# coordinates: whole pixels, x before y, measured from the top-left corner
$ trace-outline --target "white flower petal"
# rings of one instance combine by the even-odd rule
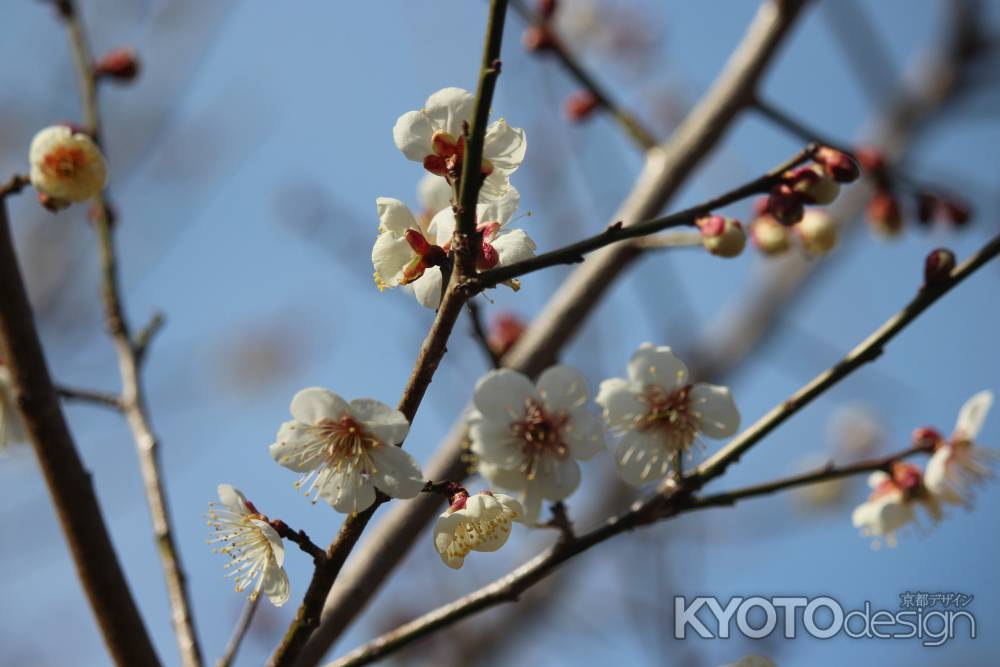
[[[671,391],[683,387],[687,381],[687,369],[683,362],[674,355],[670,347],[666,346],[655,347],[648,343],[644,343],[633,355],[628,364],[628,373],[630,381],[645,385],[656,385],[667,391]]]
[[[469,436],[471,441],[471,450],[480,460],[506,468],[512,468],[518,465],[522,456],[517,446],[517,441],[510,428],[509,421],[500,422],[487,419],[480,415],[476,415],[470,418]]]
[[[438,91],[430,96],[427,100],[423,111],[430,120],[435,129],[440,129],[450,134],[455,139],[462,135],[462,121],[471,122],[474,112],[474,96],[461,88],[449,87]]]
[[[395,145],[401,150],[406,158],[413,161],[422,162],[426,156],[433,154],[432,140],[434,129],[430,119],[420,111],[411,111],[401,115],[393,127],[393,137]]]
[[[382,285],[389,287],[396,287],[403,281],[405,268],[418,257],[405,238],[397,236],[392,232],[384,232],[379,234],[373,247],[371,258],[375,272]]]
[[[452,187],[444,177],[435,174],[427,173],[419,181],[417,189],[418,198],[425,211],[439,211],[445,208],[450,208],[453,195]]]
[[[378,489],[395,498],[407,499],[417,496],[424,486],[423,475],[418,464],[409,453],[398,447],[390,445],[384,445],[371,448],[369,453],[375,465],[375,469],[371,474],[372,481]]]
[[[497,369],[489,372],[478,381],[475,388],[473,400],[480,413],[489,420],[500,423],[508,423],[524,414],[527,399],[537,398],[534,385],[525,375],[509,369]]]
[[[498,222],[502,226],[507,224],[519,206],[520,200],[519,192],[511,185],[502,196],[495,200],[487,203],[482,203],[477,206],[477,223],[484,224],[491,222]]]
[[[263,574],[263,579],[261,583],[261,590],[268,598],[271,603],[276,607],[280,607],[286,603],[290,596],[290,586],[287,574],[283,568],[279,567],[266,568]]]
[[[435,214],[428,225],[427,236],[429,242],[443,247],[447,243],[451,241],[456,225],[456,221],[452,207],[446,207]]]
[[[327,448],[310,433],[307,425],[297,421],[284,422],[279,431],[275,442],[269,446],[269,452],[274,460],[282,466],[294,471],[303,473],[313,470],[322,465],[325,460]]]
[[[268,523],[259,519],[251,519],[250,523],[256,527],[267,540],[276,563],[279,567],[284,565],[284,545],[282,540],[275,529]]]
[[[671,460],[671,452],[659,440],[654,434],[635,431],[628,431],[623,436],[616,455],[619,477],[627,484],[634,487],[639,487],[650,481],[665,479],[670,472]]]
[[[507,173],[496,168],[492,173],[487,176],[484,180],[481,186],[478,198],[480,202],[490,202],[501,198],[507,195],[512,188]]]
[[[346,466],[340,470],[329,470],[328,475],[318,486],[318,496],[330,504],[336,511],[349,514],[363,511],[372,505],[375,500],[375,491],[371,481],[367,480],[353,466]]]
[[[356,419],[362,422],[368,431],[382,444],[396,445],[404,441],[410,426],[404,415],[399,411],[377,400],[364,398],[352,399],[349,404],[351,412]]]
[[[515,229],[502,232],[490,243],[497,252],[499,260],[498,265],[505,266],[534,257],[537,246],[534,241],[521,229]]]
[[[317,387],[300,390],[293,398],[290,407],[290,412],[295,419],[306,424],[313,425],[324,419],[339,420],[345,413],[349,413],[348,404],[337,394],[329,390]]]
[[[581,470],[579,464],[571,457],[560,458],[549,456],[542,459],[534,479],[526,481],[526,489],[534,486],[542,497],[555,501],[563,500],[571,495],[579,486],[581,479]]]
[[[583,406],[572,411],[569,425],[563,429],[563,435],[569,446],[572,457],[578,460],[587,460],[605,449],[606,445],[603,426],[601,419],[587,411]]]
[[[542,373],[536,384],[538,393],[541,397],[546,407],[550,412],[567,411],[586,405],[590,395],[586,380],[579,370],[565,365],[557,365],[549,368]]]
[[[605,420],[610,428],[616,430],[627,430],[633,427],[637,419],[647,411],[647,406],[641,399],[641,387],[620,378],[611,378],[601,382],[595,402],[603,408]]]
[[[410,209],[402,201],[392,198],[380,197],[375,200],[380,223],[379,227],[381,231],[393,232],[396,236],[402,236],[407,229],[420,229]]]
[[[514,492],[519,492],[524,490],[526,482],[526,478],[519,470],[512,468],[495,464],[487,460],[479,460],[477,463],[477,472],[494,487],[501,488]]]
[[[241,492],[231,485],[225,484],[220,484],[217,488],[218,495],[221,502],[230,510],[241,515],[248,515],[250,512],[246,505],[246,498]]]
[[[698,416],[702,433],[709,437],[717,439],[725,438],[735,434],[739,428],[740,422],[740,414],[733,400],[729,388],[720,386],[700,383],[694,386],[689,394],[694,413]]]
[[[425,271],[421,277],[412,283],[414,295],[419,303],[423,306],[430,309],[436,309],[440,304],[442,289],[442,275],[439,267],[430,267]]]
[[[509,174],[517,169],[524,160],[526,149],[526,138],[523,129],[511,127],[503,118],[488,126],[484,143],[484,156],[496,169],[504,171]]]
[[[991,391],[985,389],[971,397],[961,408],[955,429],[956,433],[969,440],[974,440],[978,435],[980,431],[993,402],[993,395]]]

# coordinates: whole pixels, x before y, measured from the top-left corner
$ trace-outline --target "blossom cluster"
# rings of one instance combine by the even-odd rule
[[[924,471],[912,463],[897,461],[888,470],[872,473],[868,481],[872,491],[868,499],[853,511],[852,523],[860,529],[862,535],[874,537],[873,546],[878,547],[883,541],[890,546],[895,546],[898,532],[909,524],[919,523],[918,509],[922,510],[932,522],[938,522],[943,515],[943,505],[969,506],[973,499],[975,487],[991,476],[991,467],[997,457],[996,452],[978,445],[976,440],[994,399],[991,391],[981,391],[969,399],[961,409],[952,436],[946,439],[937,430],[928,427],[918,428],[913,434],[914,445],[933,451]]]

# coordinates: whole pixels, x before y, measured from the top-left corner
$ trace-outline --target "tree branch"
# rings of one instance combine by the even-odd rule
[[[121,408],[135,440],[140,467],[171,608],[171,615],[182,663],[186,667],[202,667],[202,656],[195,628],[184,574],[173,533],[159,456],[159,443],[152,429],[140,374],[140,357],[145,348],[137,349],[131,337],[122,299],[118,262],[106,194],[94,199],[94,224],[97,234],[101,265],[102,293],[107,329],[116,349],[122,384]],[[68,31],[79,83],[85,129],[97,142],[102,136],[93,61],[83,24],[73,0],[58,0],[57,4]]]
[[[93,488],[90,474],[84,467],[61,410],[44,356],[13,245],[4,198],[0,196],[0,343],[14,382],[15,398],[37,457],[70,549],[77,572],[113,660],[119,665],[145,665],[156,666],[160,664],[119,562]]]
[[[226,646],[222,655],[216,663],[215,667],[228,667],[232,664],[243,641],[248,631],[260,601],[261,596],[257,595],[248,599],[238,619],[232,635]]]
[[[120,397],[109,393],[88,389],[68,387],[64,385],[57,385],[56,391],[59,397],[67,400],[85,402],[110,408],[120,412],[123,408]]]
[[[489,337],[483,323],[481,314],[478,303],[474,299],[470,299],[466,305],[469,313],[470,327],[472,331],[472,335],[493,369],[499,368],[501,365],[500,359],[496,352],[490,344]]]

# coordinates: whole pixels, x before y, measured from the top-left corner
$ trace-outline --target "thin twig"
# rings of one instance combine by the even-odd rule
[[[440,607],[369,642],[325,667],[358,667],[371,663],[399,650],[409,644],[468,617],[504,602],[516,602],[521,594],[548,576],[565,562],[599,544],[652,521],[671,519],[691,511],[735,504],[740,500],[773,493],[791,488],[888,468],[892,463],[914,455],[929,453],[926,447],[915,447],[887,457],[855,464],[841,468],[827,467],[814,472],[701,498],[693,497],[686,493],[676,493],[668,498],[670,506],[661,510],[651,519],[643,515],[660,500],[655,498],[636,504],[627,512],[611,518],[595,529],[578,537],[563,535],[557,543],[524,565],[481,589]]]
[[[768,191],[781,180],[786,171],[809,160],[815,149],[815,145],[810,145],[778,167],[759,177],[730,191],[682,211],[629,225],[614,223],[598,234],[560,248],[508,265],[484,271],[477,279],[482,287],[492,287],[511,279],[552,266],[581,262],[586,254],[603,247],[626,240],[644,237],[670,228],[695,224],[695,220],[715,210],[745,198]]]
[[[90,473],[85,469],[65,420],[50,376],[13,246],[4,198],[0,197],[0,347],[13,379],[15,397],[54,504],[81,582],[114,662],[119,665],[148,665],[154,667],[160,664],[119,562],[92,485]]]
[[[478,304],[475,299],[471,299],[465,304],[469,313],[470,325],[473,336],[482,352],[486,357],[491,367],[495,369],[501,366],[500,358],[490,343],[489,338],[483,323],[480,309]]]
[[[123,302],[118,263],[106,194],[94,199],[94,226],[97,233],[101,264],[102,292],[107,328],[116,348],[122,383],[121,407],[136,444],[140,467],[171,608],[171,617],[182,663],[186,667],[201,667],[203,660],[194,624],[185,577],[173,533],[158,449],[159,444],[151,426],[140,374],[140,357],[131,339]],[[59,0],[58,6],[68,30],[79,82],[85,130],[98,142],[102,135],[93,60],[83,24],[73,0]]]
[[[215,667],[228,667],[232,664],[243,641],[248,631],[260,601],[260,595],[248,599],[238,619],[232,635],[227,644],[222,655],[216,663]]]
[[[632,114],[614,100],[608,92],[604,89],[571,52],[550,26],[522,0],[511,0],[511,5],[525,22],[549,30],[547,53],[553,54],[570,75],[583,88],[592,94],[600,106],[609,112],[614,119],[640,148],[647,150],[656,146],[658,142],[653,134]]]
[[[455,263],[433,323],[424,341],[397,408],[411,424],[447,348],[447,343],[463,307],[473,294],[466,276],[474,270],[474,258],[469,243],[475,232],[478,195],[481,184],[480,172],[487,121],[494,88],[500,69],[499,58],[507,0],[492,0],[487,25],[479,83],[475,100],[474,117],[465,146],[459,202],[456,212]],[[379,491],[372,506],[347,518],[321,560],[317,558],[316,567],[302,602],[284,637],[267,664],[273,667],[284,667],[295,664],[306,642],[318,626],[325,601],[346,560],[377,509],[389,498]]]
[[[0,199],[6,198],[7,196],[18,193],[30,184],[30,177],[23,175],[14,175],[6,182],[0,185]]]
[[[165,316],[160,312],[156,312],[150,319],[150,321],[137,333],[133,342],[134,353],[140,365],[144,362],[150,345],[155,337],[160,331],[165,323]]]
[[[87,389],[70,387],[63,385],[57,385],[56,390],[59,397],[67,400],[85,402],[110,408],[118,411],[122,411],[123,407],[120,397],[110,393]]]

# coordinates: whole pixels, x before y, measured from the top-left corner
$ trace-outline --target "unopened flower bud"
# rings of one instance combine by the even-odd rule
[[[73,203],[68,200],[56,198],[39,191],[37,194],[38,203],[47,210],[53,213],[56,213],[69,207]]]
[[[902,219],[898,201],[890,191],[880,190],[874,194],[867,207],[867,215],[871,228],[878,234],[884,237],[891,237],[896,235],[902,230]]]
[[[839,183],[849,183],[857,180],[860,174],[859,167],[850,156],[843,152],[827,146],[821,146],[815,153],[813,157],[816,163],[820,165],[828,176]]]
[[[950,198],[942,200],[941,206],[945,217],[954,225],[960,227],[968,223],[971,218],[971,209],[963,202]]]
[[[540,52],[552,49],[555,45],[555,41],[551,32],[548,27],[541,25],[532,25],[525,29],[522,35],[522,44],[529,52]]]
[[[508,312],[500,312],[493,320],[489,329],[488,342],[491,350],[500,358],[515,345],[528,326],[515,314]]]
[[[700,229],[703,245],[710,253],[722,257],[730,258],[740,255],[746,244],[746,235],[740,222],[734,219],[716,215],[712,215],[697,219],[696,224]]]
[[[566,100],[564,107],[564,111],[567,118],[573,122],[579,122],[588,119],[600,105],[598,98],[589,90],[581,90],[570,95]]]
[[[917,214],[917,218],[920,223],[926,225],[931,223],[936,216],[939,209],[940,203],[939,198],[930,193],[924,192],[920,192],[916,194]]]
[[[838,226],[835,220],[824,211],[819,209],[811,209],[806,211],[801,221],[795,228],[801,242],[808,254],[815,256],[820,256],[828,253],[836,246],[838,239]]]
[[[109,52],[96,63],[94,67],[95,77],[116,80],[122,82],[129,82],[136,78],[140,69],[139,61],[135,51],[129,48],[118,48]]]
[[[772,189],[768,199],[768,210],[776,221],[784,225],[794,225],[802,219],[804,211],[803,198],[787,184],[781,184]]]
[[[840,188],[837,182],[827,176],[820,165],[810,165],[801,167],[785,175],[786,181],[793,191],[799,194],[807,203],[822,205],[830,204],[836,199]]]
[[[884,157],[880,150],[871,147],[861,147],[854,153],[859,163],[864,170],[869,173],[876,174],[884,171],[886,165]]]
[[[542,18],[547,20],[552,18],[558,8],[558,4],[557,0],[538,0],[538,13]]]
[[[929,253],[925,260],[924,273],[925,285],[930,286],[938,285],[943,281],[948,279],[956,264],[956,259],[954,254],[951,250],[944,248],[938,248]]]
[[[944,442],[944,438],[939,431],[931,427],[919,427],[913,431],[911,438],[913,445],[919,447],[935,447]]]
[[[785,253],[790,247],[790,229],[778,223],[769,215],[762,215],[752,221],[749,227],[749,232],[752,243],[759,251],[768,256],[775,256]]]
[[[31,182],[38,192],[56,200],[71,202],[83,202],[98,194],[103,188],[106,178],[106,167],[104,157],[96,144],[90,136],[73,130],[67,126],[59,125],[46,128],[37,133],[31,143],[29,154]]]

